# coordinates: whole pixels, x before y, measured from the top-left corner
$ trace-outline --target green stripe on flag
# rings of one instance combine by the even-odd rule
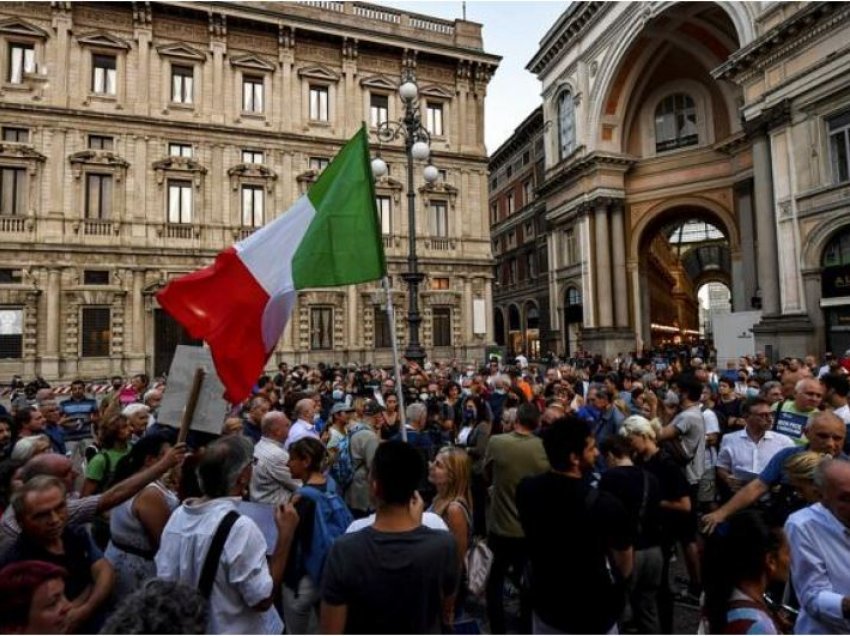
[[[316,214],[294,255],[292,262],[293,279],[296,289],[339,286],[379,279],[386,274],[386,263],[380,231],[366,129],[365,124],[356,135],[345,145],[311,188],[307,195],[315,210]]]

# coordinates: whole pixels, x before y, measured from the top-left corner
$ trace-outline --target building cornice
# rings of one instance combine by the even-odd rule
[[[573,3],[564,13],[554,27],[549,31],[541,42],[540,48],[530,62],[526,65],[526,69],[535,74],[539,75],[549,63],[558,58],[562,52],[571,46],[572,41],[588,29],[599,17],[602,9],[606,3],[599,1],[586,1]]]
[[[732,81],[740,84],[745,83],[767,67],[779,60],[790,57],[792,52],[804,46],[841,23],[846,22],[850,14],[850,3],[821,2],[804,3],[802,9],[731,55],[729,59],[710,73],[716,79]]]
[[[210,4],[205,2],[162,0],[156,4],[174,7],[181,11],[194,10],[205,15],[214,13],[262,23],[288,27],[294,32],[301,31],[334,36],[344,39],[357,39],[396,47],[405,51],[414,47],[419,51],[453,59],[469,59],[496,68],[501,60],[501,56],[487,53],[480,48],[456,43],[460,36],[458,32],[458,24],[480,26],[473,23],[458,20],[451,22],[428,16],[397,11],[380,5],[370,5],[363,3],[350,3],[363,8],[371,15],[390,13],[407,16],[407,26],[375,19],[375,24],[381,28],[369,29],[359,25],[352,15],[344,11],[336,12],[321,6],[312,6],[306,3],[272,2],[256,2],[244,3],[223,1]],[[431,34],[453,44],[416,37],[418,24],[436,25],[436,27],[423,26],[420,31],[424,34]],[[326,19],[319,19],[310,15],[311,11],[326,13]],[[338,3],[329,2],[321,4],[333,5]],[[447,35],[450,30],[454,37]]]
[[[543,122],[542,105],[536,108],[532,113],[525,118],[508,139],[493,152],[489,161],[489,168],[492,173],[499,168],[503,162],[511,156],[516,150],[532,141],[535,135],[543,129]]]
[[[544,197],[581,176],[599,170],[611,170],[621,172],[625,172],[636,162],[635,158],[621,154],[598,152],[598,151],[576,159],[557,168],[548,175],[545,182],[537,189],[538,195]]]

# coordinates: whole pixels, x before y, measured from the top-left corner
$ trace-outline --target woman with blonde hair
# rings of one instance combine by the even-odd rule
[[[466,589],[465,556],[472,538],[472,498],[471,491],[472,469],[472,460],[463,448],[455,447],[446,447],[441,449],[430,464],[428,478],[436,489],[437,493],[428,511],[439,515],[446,523],[455,540],[459,565],[462,575],[459,580],[459,586],[455,600],[455,608],[462,608]]]
[[[690,489],[681,467],[665,453],[661,452],[657,442],[657,435],[662,425],[657,419],[649,420],[638,414],[625,419],[621,428],[621,434],[629,439],[635,458],[635,463],[655,476],[660,486],[659,518],[660,522],[664,557],[662,576],[662,585],[658,592],[659,620],[662,633],[672,633],[673,597],[669,585],[669,576],[670,560],[676,543],[687,536],[691,525],[691,510]]]
[[[793,455],[786,460],[784,466],[789,483],[794,489],[799,499],[803,500],[803,505],[808,505],[819,502],[822,496],[814,480],[815,469],[829,455],[811,451],[805,451]]]

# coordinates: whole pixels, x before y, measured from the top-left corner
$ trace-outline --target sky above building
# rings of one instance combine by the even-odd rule
[[[466,2],[466,19],[483,25],[484,48],[486,52],[502,56],[502,62],[489,85],[485,108],[485,136],[488,154],[492,154],[512,133],[531,111],[541,103],[541,86],[536,77],[524,68],[538,49],[540,40],[568,6],[568,1],[473,1]],[[450,20],[463,18],[463,1],[400,1],[390,0],[379,4]]]

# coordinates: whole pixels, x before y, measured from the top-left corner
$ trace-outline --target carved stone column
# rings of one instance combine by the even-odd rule
[[[622,202],[618,201],[613,204],[611,211],[611,237],[613,272],[613,286],[615,318],[615,326],[623,328],[628,326],[629,313],[627,275],[625,261],[625,248],[624,211]]]
[[[595,257],[595,283],[598,307],[598,327],[613,327],[613,313],[611,275],[611,260],[608,215],[608,200],[597,201],[594,213]]]
[[[48,271],[46,305],[47,323],[45,343],[45,356],[51,358],[58,358],[60,354],[59,344],[60,340],[60,327],[61,323],[60,308],[61,278],[61,269],[51,267]]]

